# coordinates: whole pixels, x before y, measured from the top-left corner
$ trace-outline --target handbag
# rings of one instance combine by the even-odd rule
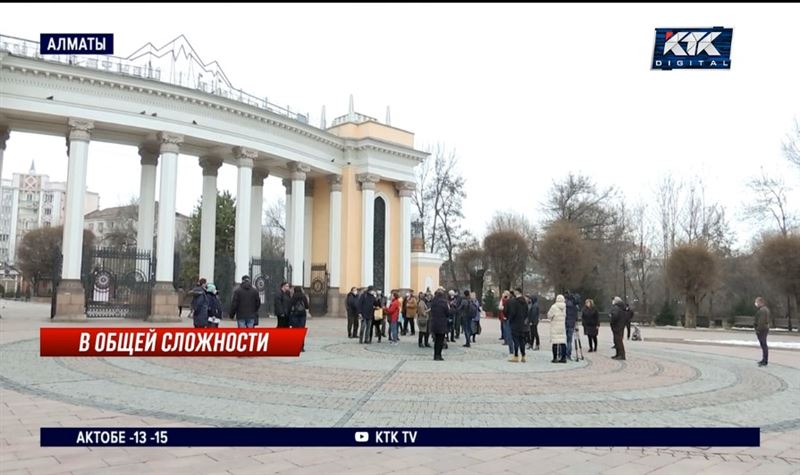
[[[383,319],[383,309],[379,307],[376,307],[374,310],[374,320],[378,321]]]

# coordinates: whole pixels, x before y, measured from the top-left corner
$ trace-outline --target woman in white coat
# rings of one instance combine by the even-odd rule
[[[550,334],[552,347],[553,357],[552,363],[566,363],[566,328],[565,324],[566,318],[566,307],[565,300],[563,295],[558,295],[555,302],[548,311],[548,318],[550,322]]]

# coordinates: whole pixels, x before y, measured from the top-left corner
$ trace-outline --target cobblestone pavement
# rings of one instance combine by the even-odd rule
[[[396,473],[641,474],[706,473],[800,474],[800,350],[770,350],[770,366],[758,369],[759,349],[737,346],[685,343],[685,339],[723,340],[756,338],[748,332],[643,328],[645,342],[626,342],[628,361],[610,360],[610,330],[601,329],[600,350],[580,362],[552,365],[550,351],[529,352],[528,363],[508,363],[507,348],[499,344],[497,320],[484,321],[484,332],[471,349],[452,342],[443,362],[432,362],[432,349],[418,349],[415,337],[401,337],[401,345],[361,345],[346,336],[345,320],[326,318],[310,319],[306,350],[299,358],[39,358],[38,327],[51,325],[47,305],[4,302],[0,322],[0,473],[97,473]],[[38,437],[40,426],[234,426],[343,427],[444,427],[530,426],[535,427],[761,426],[761,448],[351,448],[40,448]],[[87,321],[90,326],[145,326],[142,321]],[[770,341],[800,341],[798,334],[775,334]],[[549,348],[547,323],[541,324],[542,348]],[[274,327],[274,318],[263,323]]]

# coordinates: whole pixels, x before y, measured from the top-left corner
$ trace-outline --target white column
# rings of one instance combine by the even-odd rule
[[[292,222],[291,217],[291,208],[292,204],[291,199],[291,193],[292,185],[290,179],[281,180],[286,190],[285,205],[285,221],[284,225],[285,229],[284,238],[284,258],[290,262],[292,258],[292,241],[291,226]]]
[[[0,130],[0,179],[2,179],[3,160],[4,156],[4,152],[6,148],[6,143],[8,139],[10,134],[10,130],[6,127],[2,127]]]
[[[402,182],[397,184],[397,188],[400,196],[400,288],[410,288],[411,284],[411,201],[413,193],[416,187],[415,183],[409,182]]]
[[[330,205],[328,262],[328,269],[330,276],[330,287],[335,288],[340,288],[341,232],[341,218],[342,186],[342,179],[341,175],[330,175],[329,180],[331,188]]]
[[[304,266],[303,279],[303,286],[309,288],[311,284],[311,278],[310,278],[312,259],[312,246],[313,224],[313,182],[307,182],[305,188],[304,219],[303,257]]]
[[[262,250],[263,216],[263,183],[270,173],[266,170],[262,169],[253,169],[252,174],[252,197],[250,221],[250,256],[259,259],[261,258]]]
[[[375,186],[379,179],[376,175],[362,174],[357,176],[358,181],[361,182],[362,192],[362,286],[374,285],[373,267],[374,235],[374,214]]]
[[[144,146],[140,146],[139,151],[141,167],[140,186],[137,228],[137,249],[152,251],[153,247],[153,240],[155,229],[155,199],[156,181],[158,158],[159,152]]]
[[[310,171],[310,167],[304,164],[297,162],[291,162],[290,166],[292,186],[291,201],[291,232],[292,244],[291,249],[292,255],[290,263],[292,267],[292,286],[303,286],[303,255],[305,206],[305,184],[306,174]]]
[[[158,137],[160,144],[160,173],[158,219],[157,218],[156,283],[173,283],[173,269],[175,237],[176,188],[177,182],[177,161],[180,150],[180,145],[183,141],[183,136],[164,132],[159,132]]]
[[[214,282],[215,250],[216,225],[217,191],[217,178],[218,170],[223,163],[220,158],[208,156],[199,158],[199,163],[202,168],[203,180],[201,211],[201,233],[200,242],[199,277],[204,277],[210,282]]]
[[[86,179],[88,160],[88,151],[90,139],[90,131],[94,126],[93,122],[79,119],[69,119],[68,148],[68,171],[64,223],[62,242],[63,263],[62,268],[62,280],[80,280],[81,276],[83,228],[84,220],[84,200],[86,188]]]
[[[249,274],[251,196],[252,190],[252,168],[257,155],[256,151],[240,147],[234,147],[234,154],[238,168],[237,191],[235,225],[235,247],[234,251],[235,263],[235,282],[240,283],[242,276]]]

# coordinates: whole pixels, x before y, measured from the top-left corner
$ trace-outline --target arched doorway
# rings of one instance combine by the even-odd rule
[[[385,248],[386,236],[386,203],[382,197],[376,197],[374,204],[374,223],[373,227],[374,231],[373,248],[373,279],[375,288],[387,292],[385,278],[386,256]]]

